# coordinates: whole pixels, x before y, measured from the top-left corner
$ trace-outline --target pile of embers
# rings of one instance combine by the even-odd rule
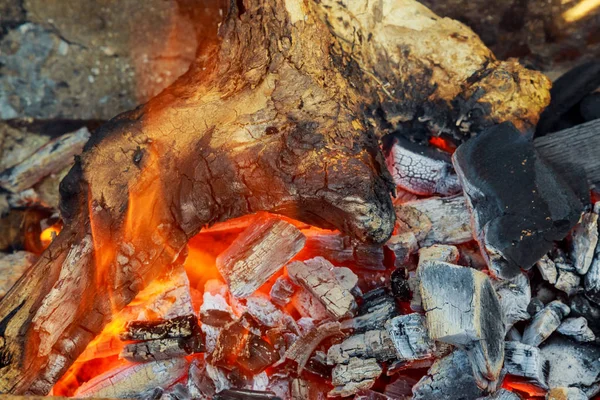
[[[507,124],[490,128],[459,147],[452,157],[449,142],[432,140],[441,149],[420,145],[401,135],[390,138],[386,149],[388,167],[398,187],[396,202],[397,225],[394,234],[383,247],[355,242],[337,232],[319,229],[273,215],[259,214],[223,223],[201,232],[190,241],[187,257],[140,293],[87,348],[52,391],[55,395],[113,398],[218,399],[314,399],[352,396],[356,399],[517,399],[521,398],[588,399],[600,392],[600,349],[595,336],[600,333],[600,254],[598,226],[600,203],[591,204],[586,182],[581,183],[540,156],[533,141]],[[30,263],[32,257],[14,255],[0,260],[0,271]]]

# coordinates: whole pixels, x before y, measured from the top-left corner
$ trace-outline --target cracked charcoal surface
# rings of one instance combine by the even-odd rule
[[[468,200],[476,237],[490,262],[490,267],[497,276],[508,278],[515,276],[521,268],[528,269],[552,248],[552,242],[563,239],[578,220],[583,207],[579,198],[563,178],[558,174],[537,154],[529,137],[522,134],[510,123],[503,123],[487,130],[458,148],[453,157],[453,161]]]

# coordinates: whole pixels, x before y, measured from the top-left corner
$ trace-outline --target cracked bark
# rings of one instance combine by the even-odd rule
[[[61,209],[66,228],[38,261],[0,303],[0,393],[45,394],[112,316],[113,312],[124,307],[138,292],[170,264],[182,258],[188,238],[212,223],[262,210],[283,214],[320,227],[334,227],[361,240],[382,243],[389,237],[395,222],[389,193],[393,186],[377,144],[377,137],[419,116],[428,124],[456,134],[460,128],[478,123],[511,120],[521,128],[535,123],[548,98],[548,82],[541,74],[527,71],[514,62],[498,62],[473,33],[458,22],[439,18],[419,4],[411,1],[345,1],[259,0],[245,3],[242,11],[233,4],[219,30],[218,40],[207,40],[188,73],[144,106],[118,116],[99,129],[61,185]],[[412,23],[401,27],[397,21],[408,20]]]

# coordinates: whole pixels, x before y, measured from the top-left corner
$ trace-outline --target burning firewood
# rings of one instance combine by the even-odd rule
[[[386,324],[386,329],[396,350],[399,359],[403,361],[413,361],[430,357],[432,356],[435,350],[435,343],[430,339],[427,331],[425,317],[416,313],[398,316],[390,320]]]
[[[23,251],[10,254],[4,254],[0,256],[0,300],[25,271],[34,263],[37,258],[34,254]]]
[[[362,333],[352,335],[339,344],[336,344],[330,347],[327,353],[327,362],[331,365],[348,363],[350,359],[354,357],[359,358],[374,358],[378,361],[389,361],[396,357],[392,340],[386,330],[372,330]]]
[[[339,364],[332,370],[332,382],[334,389],[327,394],[332,397],[340,396],[345,397],[352,395],[363,389],[368,389],[372,387],[375,382],[375,379],[379,377],[383,371],[375,358],[368,358],[366,359],[351,357],[346,364]]]
[[[351,319],[344,320],[341,324],[344,329],[350,329],[356,332],[363,332],[371,330],[383,329],[387,320],[398,314],[397,310],[395,300],[385,289],[381,288],[365,293],[362,298],[362,303],[358,311],[358,315]]]
[[[392,234],[395,218],[389,193],[394,189],[376,138],[399,127],[404,122],[421,117],[423,125],[464,140],[463,131],[507,120],[524,129],[533,125],[548,100],[548,80],[537,72],[527,71],[514,61],[498,62],[473,32],[458,22],[438,17],[416,2],[387,3],[351,1],[260,0],[253,2],[232,2],[216,38],[209,38],[188,72],[170,87],[143,106],[114,118],[96,132],[61,185],[61,212],[65,226],[57,239],[0,303],[0,392],[45,394],[111,318],[168,266],[185,259],[187,241],[205,226],[262,210],[282,214],[325,229],[335,228],[358,239],[383,244]],[[329,312],[339,317],[349,315],[351,299],[342,291],[344,304],[330,304]],[[254,290],[231,288],[234,295],[247,296]]]
[[[258,221],[242,233],[230,247],[217,257],[217,266],[221,274],[227,282],[231,292],[234,296],[242,298],[252,294],[297,254],[303,247],[306,239],[299,230],[292,225],[276,218],[267,218]]]
[[[125,328],[126,330],[120,334],[121,340],[130,341],[139,341],[160,339],[173,338],[187,338],[192,336],[199,328],[197,319],[195,315],[188,315],[166,320],[144,321],[129,321]]]
[[[539,348],[522,343],[509,341],[505,343],[505,362],[504,367],[509,374],[522,377],[533,380],[535,384],[543,388],[547,389],[547,385],[546,378],[548,374],[549,365],[541,356]]]
[[[155,339],[132,343],[126,345],[121,353],[120,357],[133,362],[143,362],[163,360],[179,357],[183,357],[197,353],[203,352],[205,349],[203,344],[201,335],[197,334],[190,337],[182,338],[171,338]]]

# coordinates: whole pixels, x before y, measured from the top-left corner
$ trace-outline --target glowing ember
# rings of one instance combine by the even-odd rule
[[[581,19],[593,12],[596,8],[600,7],[600,0],[582,0],[577,4],[563,13],[563,17],[565,21],[570,23]]]
[[[60,232],[62,228],[62,223],[57,223],[43,230],[40,235],[40,241],[43,248],[44,249],[46,249],[54,239]]]
[[[456,145],[455,145],[451,142],[441,137],[432,137],[429,139],[429,143],[433,146],[439,149],[452,154],[456,149]]]

